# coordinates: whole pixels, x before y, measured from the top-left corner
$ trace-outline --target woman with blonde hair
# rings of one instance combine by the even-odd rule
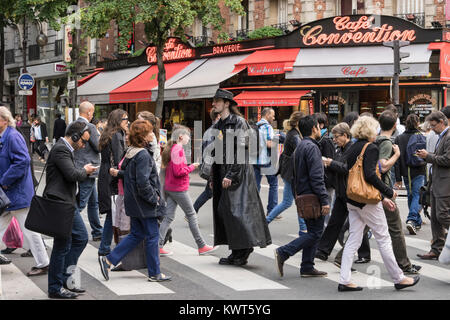
[[[160,229],[159,247],[161,256],[167,256],[174,253],[164,250],[163,246],[165,242],[167,232],[171,224],[175,217],[175,212],[178,205],[182,208],[188,220],[190,230],[198,247],[198,251],[200,255],[206,254],[214,251],[217,247],[212,247],[207,245],[204,240],[199,229],[197,216],[190,197],[188,193],[189,185],[189,174],[199,166],[197,162],[188,166],[183,146],[189,143],[190,139],[190,129],[184,126],[177,125],[174,129],[170,140],[162,153],[162,165],[165,170],[164,193],[167,204],[166,214],[161,224]]]
[[[395,191],[381,181],[377,169],[379,153],[378,147],[374,144],[377,134],[378,123],[373,117],[362,116],[355,122],[350,131],[352,136],[357,140],[350,148],[346,156],[348,168],[352,168],[364,150],[365,151],[362,159],[363,163],[362,167],[365,182],[378,190],[382,196],[382,200],[375,204],[368,204],[355,201],[348,198],[347,203],[349,214],[349,237],[345,245],[342,260],[338,291],[359,291],[364,288],[359,287],[351,282],[351,269],[354,256],[362,241],[365,225],[371,228],[373,234],[376,240],[384,263],[391,277],[394,281],[395,287],[398,290],[415,285],[420,280],[419,275],[412,278],[405,276],[396,261],[393,251],[392,244],[383,207],[384,206],[391,210],[395,209],[395,204],[391,199],[395,199],[397,195]]]

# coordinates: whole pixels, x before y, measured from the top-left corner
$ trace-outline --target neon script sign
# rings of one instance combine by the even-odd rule
[[[396,40],[413,41],[416,39],[416,30],[408,29],[401,31],[397,29],[393,26],[386,23],[375,26],[374,23],[375,17],[362,16],[356,21],[351,21],[349,16],[334,17],[333,21],[335,32],[325,33],[323,25],[318,25],[313,26],[307,25],[300,29],[301,39],[303,45],[308,46],[336,45],[355,44],[373,44]]]
[[[195,57],[195,50],[183,43],[179,39],[175,38],[169,38],[165,45],[163,55],[163,61],[171,61],[178,60],[187,59]],[[148,47],[146,50],[147,59],[148,63],[152,64],[157,62],[156,47]]]

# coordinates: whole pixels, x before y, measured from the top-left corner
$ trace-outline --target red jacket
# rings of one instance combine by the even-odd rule
[[[187,165],[185,154],[182,146],[178,144],[173,144],[171,151],[171,159],[166,169],[165,184],[164,190],[168,191],[177,192],[187,191],[189,188],[189,173],[195,169],[194,165]]]

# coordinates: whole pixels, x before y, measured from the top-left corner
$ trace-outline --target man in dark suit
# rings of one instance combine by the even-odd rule
[[[61,118],[61,114],[57,112],[56,117],[54,124],[53,133],[53,137],[55,140],[55,144],[60,138],[65,136],[66,126],[66,122],[62,119]]]
[[[46,148],[46,143],[48,143],[48,135],[46,125],[45,123],[41,121],[41,117],[37,116],[34,121],[34,126],[32,127],[33,135],[35,139],[35,151],[37,152],[41,162],[45,162],[45,155],[48,151],[47,146]]]
[[[60,139],[51,150],[47,161],[46,184],[43,195],[44,197],[67,202],[76,203],[77,183],[86,180],[97,168],[88,163],[82,168],[75,168],[73,151],[83,148],[88,141],[90,136],[87,124],[77,121],[70,125],[66,133],[65,137]],[[76,298],[79,293],[85,292],[75,282],[75,286],[69,282],[76,266],[78,259],[88,242],[88,234],[85,226],[78,209],[75,209],[71,238],[67,239],[61,238],[54,238],[53,246],[48,273],[48,298],[71,299]]]
[[[439,137],[434,153],[429,153],[423,149],[417,151],[417,155],[428,163],[432,163],[431,172],[431,219],[432,239],[431,250],[425,254],[417,254],[421,259],[428,260],[438,259],[446,240],[446,236],[450,223],[450,132],[448,123],[448,119],[443,112],[437,111],[430,114],[427,118],[431,127]]]

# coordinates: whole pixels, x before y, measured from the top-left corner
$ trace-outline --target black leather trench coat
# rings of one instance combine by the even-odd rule
[[[264,210],[257,188],[253,168],[249,163],[247,153],[246,160],[242,165],[237,163],[237,146],[244,148],[248,143],[246,136],[250,128],[246,121],[242,117],[232,114],[222,123],[216,123],[213,128],[218,129],[223,125],[221,132],[214,142],[223,144],[223,164],[214,163],[212,168],[213,200],[214,245],[222,245],[227,244],[231,250],[245,249],[257,246],[263,248],[272,243],[270,234],[266,220]],[[242,130],[240,135],[230,138],[224,131],[228,129],[234,130]],[[226,189],[222,188],[223,177],[231,179],[232,183],[230,187]],[[233,150],[227,150],[226,145],[226,139],[234,139],[234,146]],[[225,162],[227,156],[234,158],[234,164],[228,164]]]

